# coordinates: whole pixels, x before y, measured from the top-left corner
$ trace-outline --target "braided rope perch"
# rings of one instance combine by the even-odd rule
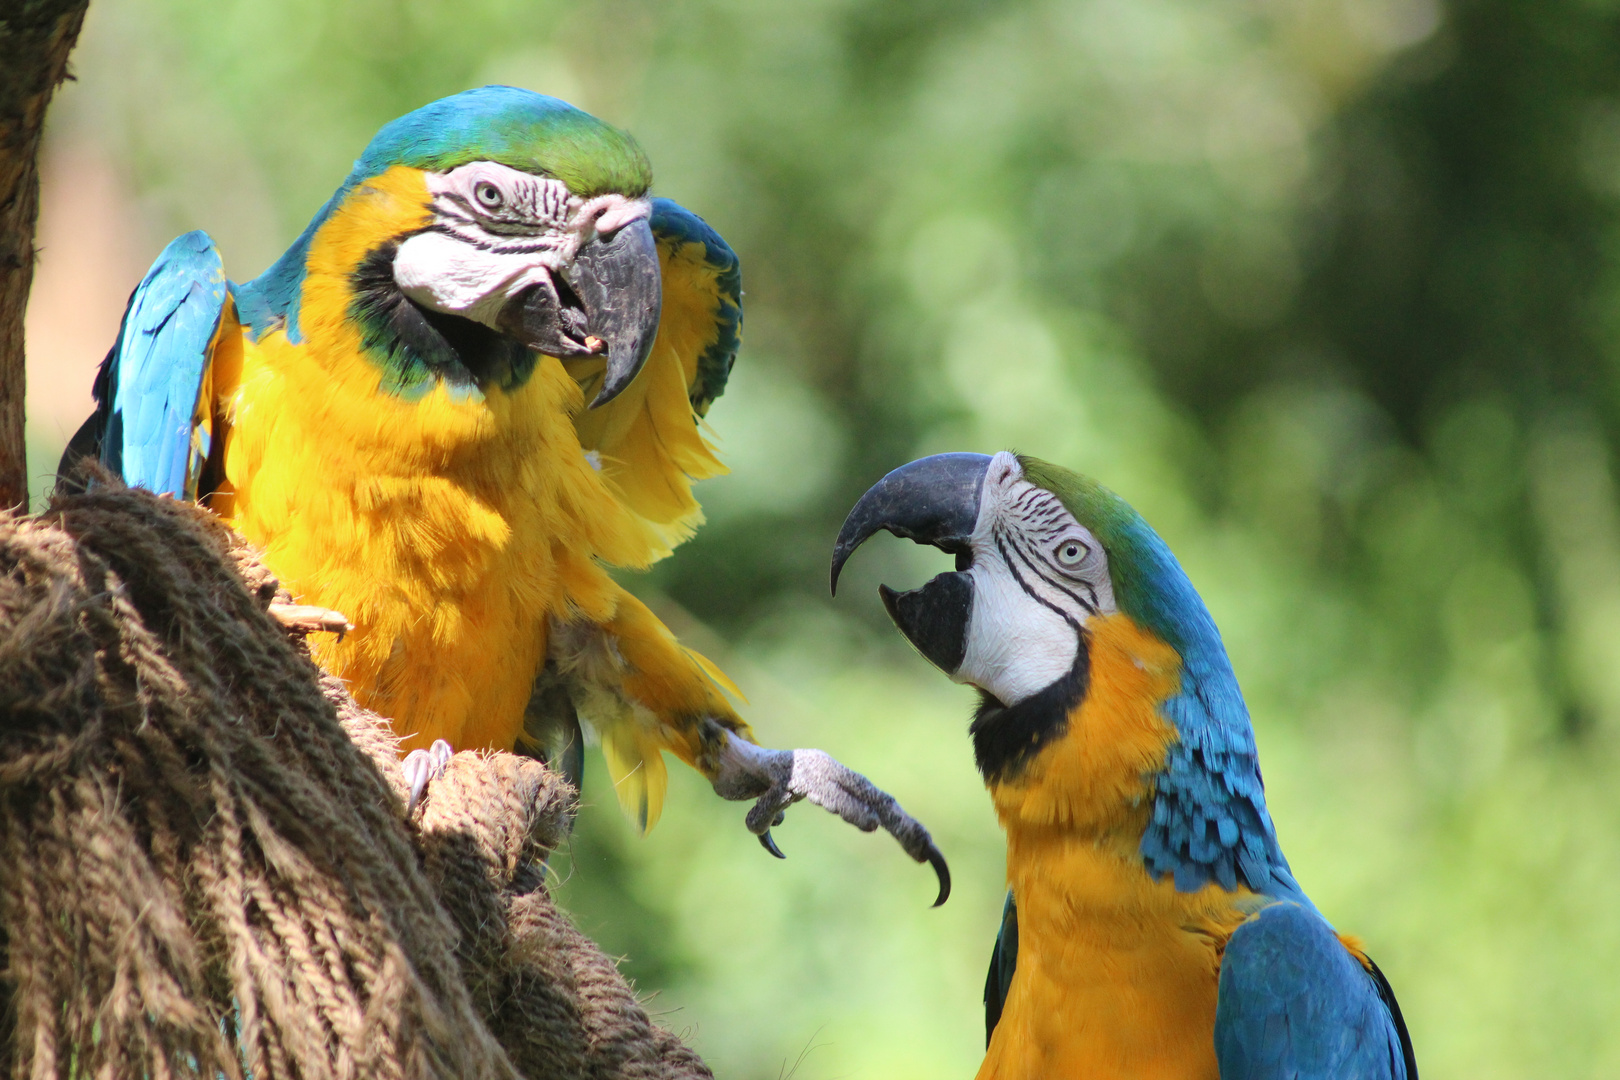
[[[265,614],[278,588],[235,536],[202,510],[137,491],[108,487],[61,499],[39,517],[0,516],[0,1036],[0,1063],[13,1077],[194,1078],[699,1078],[712,1074],[675,1036],[653,1024],[609,959],[551,904],[539,861],[565,837],[574,792],[536,761],[507,754],[458,754],[413,821],[405,821],[403,785],[390,730],[314,667],[298,640]]]

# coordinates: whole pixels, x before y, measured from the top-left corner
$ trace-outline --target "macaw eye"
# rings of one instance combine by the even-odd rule
[[[489,210],[499,210],[504,204],[504,198],[499,188],[493,183],[489,181],[482,181],[475,185],[474,192],[475,198],[482,207]]]
[[[1077,569],[1084,560],[1089,551],[1088,546],[1077,540],[1072,539],[1061,542],[1054,553],[1059,564],[1066,569]]]

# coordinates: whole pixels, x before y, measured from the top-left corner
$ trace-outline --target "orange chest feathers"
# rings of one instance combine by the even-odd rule
[[[1208,886],[1194,893],[1178,893],[1170,879],[1154,880],[1144,867],[1138,847],[1151,813],[1151,781],[1176,733],[1159,706],[1179,688],[1179,660],[1174,650],[1121,614],[1089,624],[1089,685],[1084,701],[1069,716],[1067,728],[1013,777],[990,788],[1008,840],[1008,878],[1019,910],[1016,972],[979,1077],[1012,1080],[1062,1077],[1217,1080],[1213,1030],[1221,951],[1229,935],[1253,910],[1251,894]]]

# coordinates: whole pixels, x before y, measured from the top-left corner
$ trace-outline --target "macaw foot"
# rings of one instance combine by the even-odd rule
[[[271,603],[266,612],[286,629],[304,632],[332,632],[337,634],[340,642],[345,633],[354,628],[345,615],[334,610],[307,605]]]
[[[454,753],[453,749],[447,741],[441,739],[433,742],[428,749],[411,751],[402,762],[402,768],[409,791],[407,818],[413,813],[430,781],[441,775],[448,765]]]
[[[863,832],[871,832],[880,826],[890,833],[914,861],[928,863],[938,876],[939,892],[933,907],[945,903],[951,887],[948,865],[925,827],[902,809],[895,799],[824,752],[815,749],[771,750],[731,735],[723,749],[713,783],[716,793],[729,800],[756,799],[745,821],[765,849],[778,858],[785,858],[770,834],[770,828],[784,821],[786,807],[805,799],[837,815]]]

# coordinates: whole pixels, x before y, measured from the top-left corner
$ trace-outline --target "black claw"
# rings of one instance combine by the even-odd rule
[[[931,844],[926,856],[926,860],[934,870],[939,882],[939,890],[937,898],[932,906],[936,908],[944,904],[950,895],[951,887],[951,879],[949,869],[943,854]]]
[[[759,842],[765,850],[778,859],[786,859],[785,855],[776,844],[769,830],[758,836]],[[948,871],[947,874],[947,882],[946,891],[948,891]],[[942,859],[940,865],[944,865]]]

